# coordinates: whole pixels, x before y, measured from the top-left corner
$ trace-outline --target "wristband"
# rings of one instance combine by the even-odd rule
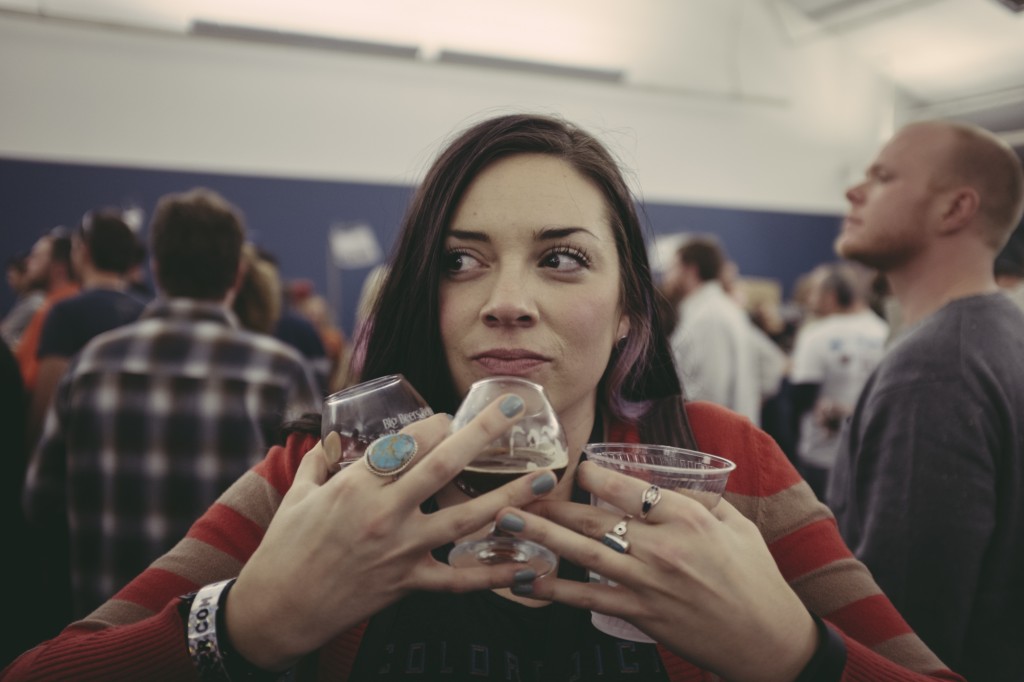
[[[846,645],[841,636],[826,624],[820,617],[811,612],[818,634],[818,644],[811,658],[794,682],[837,682],[841,680],[846,663],[847,655]]]
[[[202,680],[229,680],[217,639],[217,614],[221,607],[220,599],[226,588],[233,583],[234,578],[205,586],[196,593],[190,605],[187,623],[187,645],[190,656]]]

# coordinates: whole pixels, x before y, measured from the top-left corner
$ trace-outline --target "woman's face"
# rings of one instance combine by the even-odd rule
[[[473,181],[458,207],[446,237],[446,269],[440,288],[440,323],[446,356],[457,392],[463,396],[474,381],[492,375],[517,375],[542,384],[564,424],[593,417],[598,385],[617,339],[628,333],[629,323],[620,306],[621,284],[617,250],[604,198],[597,188],[569,164],[551,155],[527,154],[502,159],[486,169]]]

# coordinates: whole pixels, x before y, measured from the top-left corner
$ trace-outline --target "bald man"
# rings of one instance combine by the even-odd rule
[[[850,208],[835,246],[838,254],[882,271],[900,307],[904,330],[869,380],[845,429],[827,495],[844,538],[919,635],[949,666],[973,682],[1024,680],[1024,314],[998,291],[992,263],[1024,212],[1024,183],[1020,161],[1009,147],[981,128],[933,120],[904,126],[880,151],[861,182],[847,191]]]

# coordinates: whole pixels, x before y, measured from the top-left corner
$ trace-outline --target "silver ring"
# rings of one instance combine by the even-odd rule
[[[650,512],[661,499],[662,495],[660,488],[656,485],[652,485],[644,491],[642,497],[642,504],[639,516],[640,520],[645,520]]]
[[[627,515],[613,527],[611,531],[604,534],[602,543],[619,553],[627,553],[631,544],[625,538],[628,528],[627,523],[632,517]]]
[[[372,442],[367,448],[363,459],[368,469],[374,474],[378,476],[396,479],[401,472],[407,468],[417,453],[418,447],[416,440],[410,435],[402,433],[384,435]]]

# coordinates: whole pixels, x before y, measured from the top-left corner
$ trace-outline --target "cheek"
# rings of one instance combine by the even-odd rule
[[[622,316],[617,305],[589,305],[585,303],[567,307],[561,311],[562,323],[572,347],[586,348],[592,353],[610,351],[615,341]]]
[[[457,340],[460,335],[460,330],[464,325],[465,305],[461,305],[460,297],[452,295],[451,289],[441,286],[438,299],[439,311],[438,317],[441,337],[447,352],[451,345],[451,341]]]

